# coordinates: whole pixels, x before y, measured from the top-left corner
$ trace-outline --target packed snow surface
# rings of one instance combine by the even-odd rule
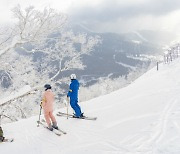
[[[81,102],[80,105],[86,116],[96,116],[99,118],[95,121],[74,119],[56,116],[59,127],[68,133],[65,135],[58,136],[42,127],[37,127],[38,116],[33,117],[16,122],[2,125],[3,127],[5,136],[16,140],[11,143],[4,143],[0,144],[0,153],[3,154],[180,154],[180,60],[178,59],[169,64],[160,64],[158,72],[155,67],[149,71],[128,86],[104,96],[99,97],[86,102]],[[66,108],[58,110],[61,111],[66,112]],[[72,113],[72,111],[69,107],[69,112]],[[53,113],[56,114],[57,110]]]

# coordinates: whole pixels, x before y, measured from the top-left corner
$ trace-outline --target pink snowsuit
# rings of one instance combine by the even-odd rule
[[[42,98],[42,107],[44,111],[44,116],[48,126],[51,125],[51,121],[56,123],[56,120],[53,114],[53,110],[54,96],[53,92],[49,89],[45,91]]]

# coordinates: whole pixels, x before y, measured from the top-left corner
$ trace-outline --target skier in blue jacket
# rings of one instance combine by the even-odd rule
[[[76,80],[76,76],[75,74],[71,74],[70,76],[71,82],[69,87],[69,91],[68,92],[67,97],[70,97],[70,104],[73,109],[75,113],[74,116],[78,118],[83,117],[83,112],[82,114],[81,109],[79,105],[78,104],[78,97],[79,83],[77,79]]]

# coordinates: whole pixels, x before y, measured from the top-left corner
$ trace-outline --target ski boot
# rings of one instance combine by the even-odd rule
[[[77,116],[74,112],[73,114],[73,118],[79,118],[81,116]]]
[[[58,129],[57,122],[53,122],[52,128],[53,127],[54,129]]]
[[[5,139],[5,137],[1,136],[0,137],[0,142],[3,142]]]
[[[53,128],[51,124],[48,126],[48,129],[51,131],[53,131]]]
[[[80,118],[81,118],[85,117],[83,112],[82,114],[81,112]]]
[[[85,113],[81,113],[80,117],[79,115],[78,117],[77,115],[73,113],[73,118],[83,118],[85,116],[83,114]]]

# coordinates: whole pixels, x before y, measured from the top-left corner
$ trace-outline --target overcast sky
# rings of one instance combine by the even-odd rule
[[[0,0],[0,8],[1,12],[0,17],[0,22],[3,23],[7,21],[10,21],[12,16],[10,9],[19,3],[23,8],[30,5],[34,5],[36,8],[41,9],[46,6],[49,6],[59,11],[69,14],[69,17],[73,22],[80,23],[95,31],[100,32],[126,32],[140,30],[163,30],[175,33],[180,33],[180,0]]]

